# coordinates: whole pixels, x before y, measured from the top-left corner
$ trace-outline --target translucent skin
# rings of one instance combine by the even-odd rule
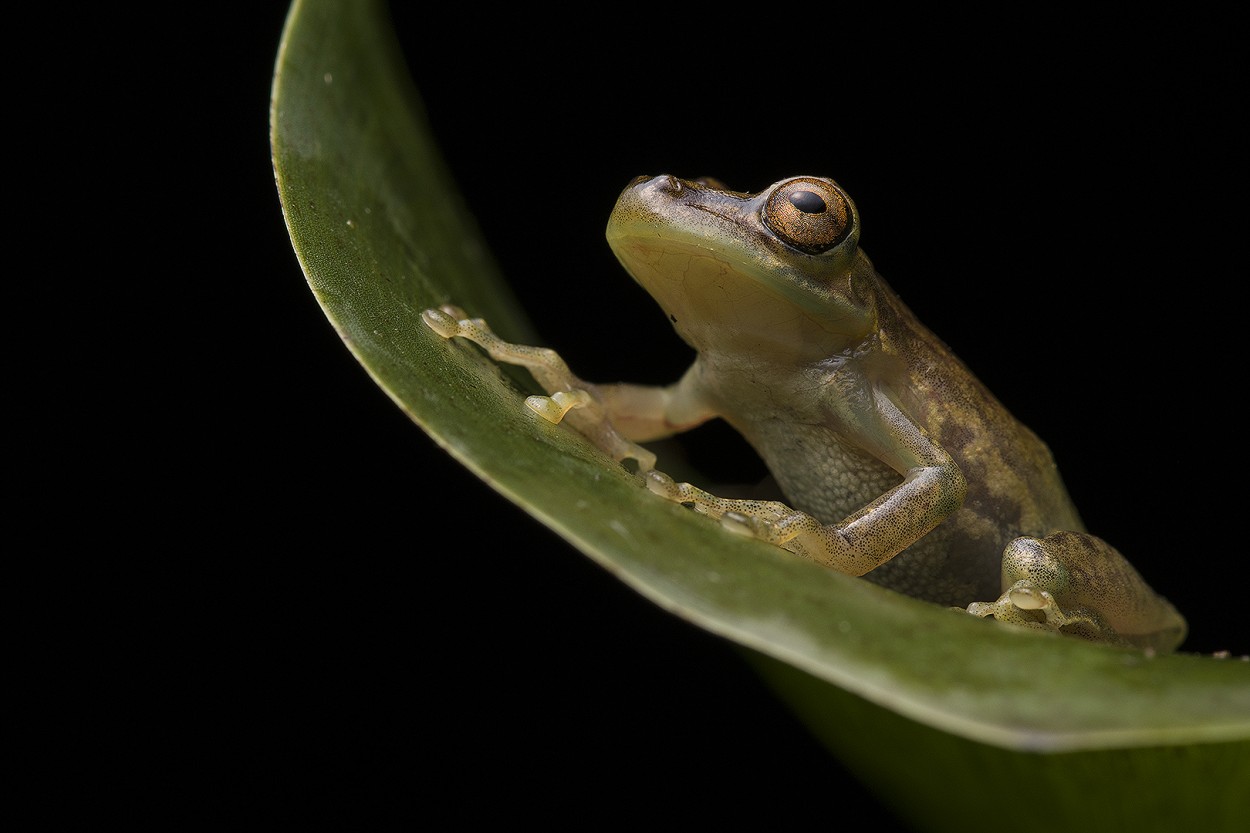
[[[634,459],[652,491],[721,519],[728,529],[769,541],[838,571],[856,575],[915,597],[1016,624],[1166,651],[1184,640],[1185,622],[1112,546],[1085,532],[1047,447],[1008,412],[949,349],[914,317],[858,248],[859,220],[854,204],[832,180],[812,176],[786,179],[755,195],[732,192],[715,182],[659,177],[635,179],[622,193],[608,223],[607,240],[625,269],[651,294],[698,358],[679,382],[667,387],[589,384],[573,375],[555,353],[499,342],[481,322],[459,321],[447,311],[426,311],[426,321],[444,337],[465,336],[482,345],[498,360],[526,365],[557,403],[537,398],[530,405],[555,421],[564,418],[617,460]],[[636,443],[675,434],[717,417],[726,420],[756,448],[783,491],[787,503],[723,499],[654,470],[655,457]]]

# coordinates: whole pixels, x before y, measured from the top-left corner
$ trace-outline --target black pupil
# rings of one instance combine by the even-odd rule
[[[794,191],[789,196],[789,200],[793,206],[802,212],[808,214],[818,214],[824,212],[827,208],[825,201],[817,193],[807,190]]]

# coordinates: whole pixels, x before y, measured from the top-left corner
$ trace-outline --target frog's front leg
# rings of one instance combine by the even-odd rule
[[[1005,549],[1002,565],[1003,593],[997,601],[972,603],[966,610],[976,616],[990,616],[1010,623],[1065,632],[1093,640],[1165,651],[1174,650],[1184,639],[1187,624],[1171,604],[1155,593],[1127,560],[1113,547],[1091,534],[1064,531],[1041,538],[1021,537],[1014,540]]]
[[[772,543],[835,570],[852,575],[863,575],[896,556],[960,508],[967,488],[963,473],[951,458],[883,392],[868,389],[862,397],[848,397],[855,403],[830,419],[840,425],[844,436],[854,437],[865,450],[900,473],[902,481],[845,518],[827,523],[808,513],[774,501],[738,500],[717,497],[686,483],[675,483],[660,472],[648,473],[646,483],[652,491],[720,519],[728,529]]]
[[[526,406],[552,423],[566,421],[617,462],[634,459],[639,473],[654,470],[656,455],[636,443],[670,435],[707,419],[711,413],[686,409],[684,415],[672,407],[672,389],[623,384],[609,385],[592,384],[575,376],[556,351],[546,348],[511,343],[498,338],[482,318],[468,318],[462,310],[452,305],[423,311],[422,318],[429,327],[444,338],[461,337],[478,344],[495,360],[525,367],[548,395],[527,397]],[[675,415],[683,416],[684,423],[673,423]]]

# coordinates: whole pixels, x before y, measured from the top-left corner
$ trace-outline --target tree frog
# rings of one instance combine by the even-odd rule
[[[606,240],[622,265],[659,305],[697,358],[680,380],[668,387],[589,383],[575,376],[554,350],[502,342],[485,324],[450,306],[423,312],[424,321],[440,336],[469,338],[497,360],[526,366],[548,395],[528,399],[529,406],[554,422],[565,419],[617,461],[631,460],[652,492],[716,518],[730,531],[756,537],[825,566],[925,600],[1009,623],[1158,651],[1173,651],[1185,637],[1186,622],[1111,545],[1085,532],[1046,444],[1013,417],[941,340],[917,320],[859,248],[860,214],[849,196],[831,178],[793,176],[755,194],[732,191],[714,179],[686,180],[664,175],[636,178],[625,188],[609,217]],[[656,470],[656,455],[637,444],[673,435],[718,417],[729,422],[758,452],[783,492],[786,502],[721,497]]]

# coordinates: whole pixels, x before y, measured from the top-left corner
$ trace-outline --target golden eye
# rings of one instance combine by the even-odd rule
[[[775,188],[764,205],[761,217],[765,225],[786,243],[808,254],[820,254],[836,246],[850,233],[853,223],[853,214],[849,201],[840,189],[827,180],[810,177],[799,177],[784,182]]]

